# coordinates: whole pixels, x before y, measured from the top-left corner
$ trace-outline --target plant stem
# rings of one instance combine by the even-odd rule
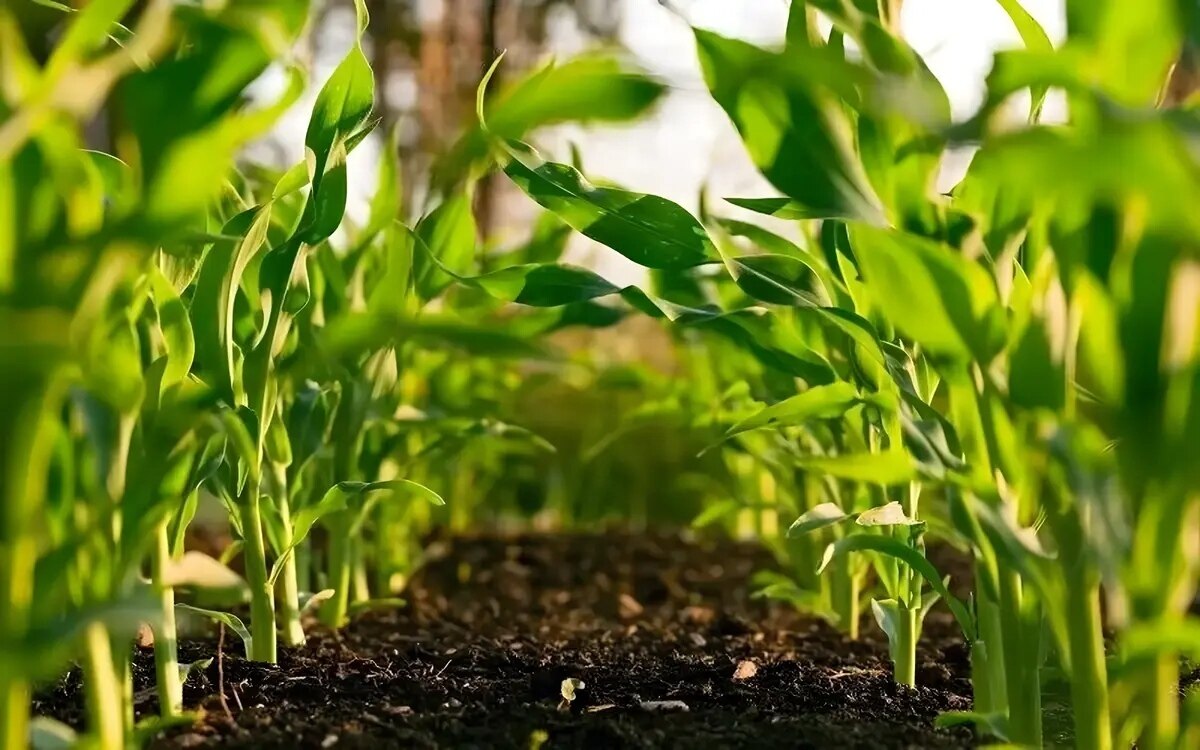
[[[27,625],[28,612],[32,598],[32,585],[36,555],[33,539],[26,535],[0,545],[0,638],[9,643],[16,643],[23,639]],[[28,743],[31,691],[29,682],[15,670],[5,669],[0,674],[0,747],[23,747]]]
[[[1175,747],[1175,741],[1179,731],[1178,689],[1179,679],[1178,655],[1170,652],[1156,655],[1144,673],[1142,695],[1149,702],[1144,711],[1146,721],[1138,746],[1151,750],[1164,750]]]
[[[361,538],[356,538],[350,540],[352,581],[351,585],[351,600],[356,603],[369,601],[371,597],[370,591],[369,578],[367,573],[366,558],[363,542]]]
[[[911,687],[915,687],[916,647],[919,634],[919,617],[920,613],[919,604],[914,608],[901,607],[895,642],[893,646],[894,678],[897,683]]]
[[[1024,600],[1020,578],[1014,570],[1002,568],[999,573],[1001,623],[1003,632],[1005,673],[1009,711],[1010,739],[1015,743],[1037,747],[1042,745],[1040,669],[1039,665],[1041,624],[1038,620],[1039,610]]]
[[[112,649],[112,642],[107,628],[101,623],[92,623],[84,630],[84,687],[89,729],[99,750],[125,750],[125,723],[122,703],[123,689],[116,672]]]
[[[333,596],[323,604],[320,611],[321,621],[330,628],[339,628],[346,622],[350,598],[351,568],[349,557],[351,540],[347,538],[348,526],[345,510],[328,515],[327,526],[330,532],[327,567],[328,575],[327,585],[334,590]]]
[[[843,563],[832,567],[833,571],[831,578],[831,602],[833,610],[838,618],[839,625],[846,634],[852,639],[857,639],[859,635],[859,601],[858,582],[850,568],[849,560]]]
[[[299,550],[294,550],[282,563],[282,567],[277,584],[277,605],[283,640],[286,645],[293,647],[304,646],[306,639],[301,620],[298,573],[296,554]],[[281,491],[276,503],[280,517],[282,526],[290,532],[292,525],[289,500],[286,491]]]
[[[168,535],[168,522],[164,519],[156,529],[155,545],[151,557],[151,575],[160,606],[161,624],[154,638],[156,680],[161,715],[168,718],[180,715],[182,711],[182,683],[179,670],[177,650],[177,632],[175,616],[175,601],[173,588],[165,582],[165,575],[171,561],[170,545]]]
[[[273,663],[277,662],[277,641],[274,606],[274,591],[268,579],[259,497],[257,487],[247,487],[239,507],[244,538],[243,554],[251,598],[251,624],[252,642],[250,652],[251,660]]]
[[[976,698],[976,710],[981,712],[1008,713],[1007,682],[1005,672],[1004,647],[999,606],[987,593],[985,588],[976,584],[979,647],[972,645],[972,683]],[[986,695],[987,706],[980,705],[978,698]],[[981,579],[977,571],[976,582]],[[976,659],[977,655],[985,658]]]
[[[1066,611],[1070,641],[1071,686],[1076,746],[1098,750],[1111,750],[1113,745],[1106,670],[1099,601],[1100,589],[1097,576],[1080,572],[1075,581],[1068,581]]]

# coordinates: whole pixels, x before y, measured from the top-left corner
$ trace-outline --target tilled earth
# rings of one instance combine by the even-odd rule
[[[935,729],[933,721],[941,711],[970,709],[968,655],[948,616],[935,609],[925,626],[915,690],[894,685],[884,643],[872,623],[863,622],[864,639],[851,642],[820,621],[752,597],[748,582],[753,572],[772,567],[759,546],[726,541],[696,541],[677,535],[604,534],[460,537],[432,544],[430,561],[410,584],[405,608],[363,614],[339,634],[314,630],[306,648],[282,649],[278,666],[247,663],[236,637],[183,642],[180,661],[215,658],[207,668],[192,674],[185,691],[186,706],[197,711],[195,723],[165,731],[152,747],[309,748],[668,748],[958,748],[975,746],[977,739],[968,728]],[[35,710],[77,725],[82,719],[79,677],[75,671],[39,693]],[[154,715],[152,653],[146,648],[135,655],[138,713]],[[572,702],[564,703],[560,686],[569,677],[583,682]]]

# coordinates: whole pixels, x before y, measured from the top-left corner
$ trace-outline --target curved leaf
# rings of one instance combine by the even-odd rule
[[[608,187],[593,186],[572,166],[542,160],[532,148],[519,142],[511,142],[503,170],[521,189],[542,206],[556,213],[568,224],[586,236],[615,250],[636,263],[649,268],[671,270],[684,269],[714,260],[718,254],[699,221],[680,206],[664,198]]]
[[[893,557],[904,563],[923,577],[938,595],[946,602],[955,618],[958,622],[968,642],[975,641],[975,630],[973,620],[965,605],[950,593],[943,580],[934,567],[920,552],[892,537],[863,533],[846,536],[827,547],[817,572],[822,572],[834,559],[856,552],[873,552]]]

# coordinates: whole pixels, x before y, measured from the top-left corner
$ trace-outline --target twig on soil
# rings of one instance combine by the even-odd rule
[[[225,627],[223,623],[219,625],[219,631],[217,651],[218,693],[220,705],[229,721],[233,722],[233,717],[226,698],[224,687],[223,651],[225,636]]]

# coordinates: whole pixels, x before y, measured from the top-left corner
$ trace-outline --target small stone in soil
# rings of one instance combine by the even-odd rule
[[[641,615],[644,610],[643,606],[633,597],[626,593],[622,593],[619,597],[619,613],[622,619],[632,619]]]
[[[686,712],[690,710],[688,705],[682,701],[676,700],[666,700],[664,701],[644,701],[640,703],[640,708],[646,711],[653,712],[668,712],[675,711]]]

